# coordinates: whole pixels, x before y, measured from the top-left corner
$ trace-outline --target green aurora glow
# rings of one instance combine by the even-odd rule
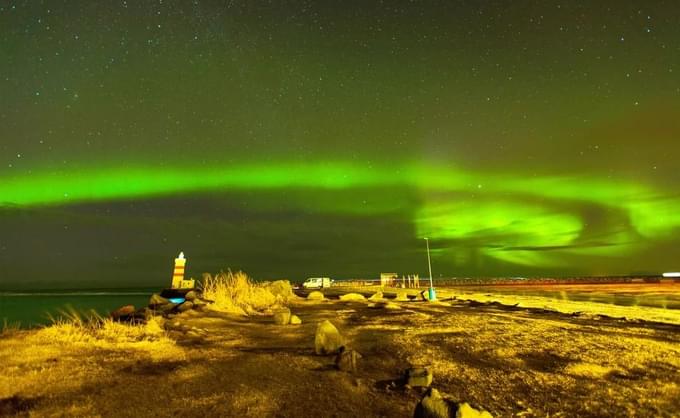
[[[606,250],[620,253],[633,244],[634,234],[619,234],[606,248],[597,243],[583,243],[574,249],[567,248],[581,241],[585,221],[578,212],[579,204],[590,204],[625,213],[639,235],[654,239],[680,227],[680,217],[674,209],[680,200],[657,199],[665,193],[643,185],[614,183],[594,178],[579,177],[525,178],[509,174],[468,172],[429,165],[404,165],[395,170],[387,166],[359,167],[342,161],[312,164],[252,164],[220,169],[188,168],[184,170],[116,169],[73,172],[59,176],[49,174],[7,179],[0,186],[0,194],[7,203],[25,207],[73,204],[91,201],[156,197],[189,193],[217,191],[297,189],[308,190],[309,199],[296,205],[289,201],[295,210],[307,209],[322,212],[377,215],[411,208],[416,237],[424,237],[444,241],[473,239],[480,242],[484,254],[510,263],[537,266],[558,266],[565,262],[553,253],[539,253],[522,249],[559,248],[584,254],[600,254]],[[404,208],[392,196],[367,204],[328,204],[314,198],[314,190],[330,190],[379,189],[388,187],[415,190],[421,199],[416,207]]]

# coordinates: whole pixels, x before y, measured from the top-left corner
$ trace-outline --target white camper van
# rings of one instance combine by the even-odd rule
[[[308,278],[303,284],[303,288],[308,289],[327,288],[331,286],[331,279],[326,277],[317,277],[315,278]]]

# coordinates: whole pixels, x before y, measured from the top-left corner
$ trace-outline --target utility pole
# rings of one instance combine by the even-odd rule
[[[429,238],[425,237],[427,251],[428,267],[429,273],[430,287],[428,291],[429,300],[432,301],[436,301],[436,292],[433,283],[432,274],[431,263],[429,245]]]

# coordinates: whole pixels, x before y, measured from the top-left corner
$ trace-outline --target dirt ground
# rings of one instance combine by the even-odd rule
[[[138,416],[377,417],[411,417],[421,392],[399,384],[404,369],[411,366],[429,366],[434,376],[433,386],[456,399],[480,405],[497,417],[680,417],[680,325],[622,320],[593,316],[575,316],[543,310],[466,301],[439,302],[400,302],[400,309],[370,308],[367,303],[330,300],[318,302],[298,301],[290,309],[302,319],[302,325],[276,326],[270,316],[239,317],[215,312],[186,312],[171,321],[193,332],[169,332],[177,347],[161,354],[133,349],[105,349],[86,346],[41,347],[35,342],[34,331],[21,331],[0,338],[0,415],[55,416]],[[346,336],[349,346],[363,355],[355,374],[334,370],[332,357],[314,355],[314,336],[317,323],[328,318]]]

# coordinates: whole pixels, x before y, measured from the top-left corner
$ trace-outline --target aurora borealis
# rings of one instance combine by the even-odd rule
[[[41,287],[157,285],[169,280],[172,258],[183,249],[192,275],[224,268],[242,269],[259,278],[376,277],[381,271],[426,272],[423,237],[431,238],[434,276],[614,275],[680,270],[680,171],[677,163],[680,146],[680,6],[670,2],[521,2],[510,5],[499,2],[238,2],[17,2],[0,3],[0,287]]]

